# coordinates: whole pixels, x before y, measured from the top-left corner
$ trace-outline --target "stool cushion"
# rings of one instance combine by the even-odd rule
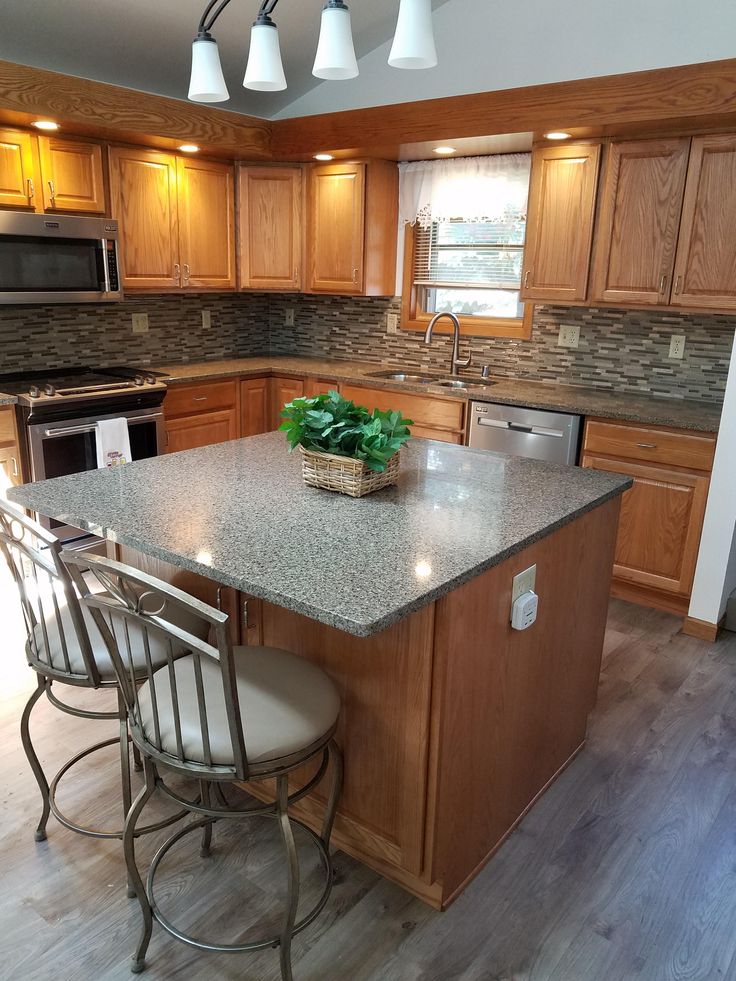
[[[300,752],[323,737],[334,727],[340,709],[340,698],[334,683],[323,671],[307,659],[279,649],[264,647],[235,647],[234,658],[238,695],[247,759],[251,764],[262,763]],[[202,655],[201,666],[212,764],[234,765],[232,743],[227,720],[220,662]],[[188,654],[174,663],[176,693],[178,698],[182,741],[185,761],[205,763],[199,713],[193,656]],[[161,736],[161,750],[178,757],[169,671],[165,669],[154,674],[154,680]],[[147,740],[156,746],[150,685],[147,681],[139,690],[140,721]]]

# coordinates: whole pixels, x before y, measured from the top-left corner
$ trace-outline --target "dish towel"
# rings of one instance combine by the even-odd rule
[[[130,462],[132,459],[127,421],[125,418],[98,420],[96,437],[97,451],[97,462],[98,468],[109,468]]]

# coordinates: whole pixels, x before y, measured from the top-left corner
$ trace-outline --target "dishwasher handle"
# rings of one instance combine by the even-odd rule
[[[500,420],[489,418],[478,417],[477,422],[480,426],[497,428],[507,431],[511,431],[529,434],[547,436],[557,438],[565,438],[565,433],[561,431],[538,426],[529,426],[511,422],[507,420]]]

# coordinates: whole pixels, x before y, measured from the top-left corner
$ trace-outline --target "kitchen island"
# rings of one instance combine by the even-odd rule
[[[197,574],[257,599],[259,612],[254,641],[287,649],[318,662],[337,682],[344,702],[339,734],[346,758],[345,786],[334,834],[336,844],[438,908],[448,905],[481,868],[536,799],[584,745],[588,714],[595,703],[620,501],[631,480],[619,475],[548,464],[415,439],[403,451],[399,485],[358,500],[304,486],[298,455],[288,456],[281,434],[270,434],[15,488],[8,496],[26,507],[101,536],[143,561]],[[509,622],[513,576],[535,564],[538,621],[525,631],[512,630]],[[310,824],[320,820],[318,803],[307,798],[295,808]]]

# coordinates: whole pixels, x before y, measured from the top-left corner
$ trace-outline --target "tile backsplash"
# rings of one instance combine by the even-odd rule
[[[449,366],[451,338],[437,334],[428,348],[419,334],[387,333],[386,314],[399,311],[399,299],[327,297],[249,293],[179,294],[135,297],[114,305],[0,307],[0,374],[12,371],[79,364],[148,364],[248,356],[266,353],[350,359],[443,370]],[[533,336],[530,340],[463,338],[460,351],[473,353],[473,371],[488,363],[492,373],[668,397],[723,401],[736,317],[646,311],[538,306],[535,311]],[[578,349],[560,348],[557,343],[561,325],[576,325],[581,329]],[[679,332],[687,336],[685,355],[681,361],[668,359],[670,338]],[[132,334],[131,315],[148,312],[149,331]],[[288,308],[295,309],[295,327],[283,326]],[[211,327],[202,327],[202,311],[210,312]]]

